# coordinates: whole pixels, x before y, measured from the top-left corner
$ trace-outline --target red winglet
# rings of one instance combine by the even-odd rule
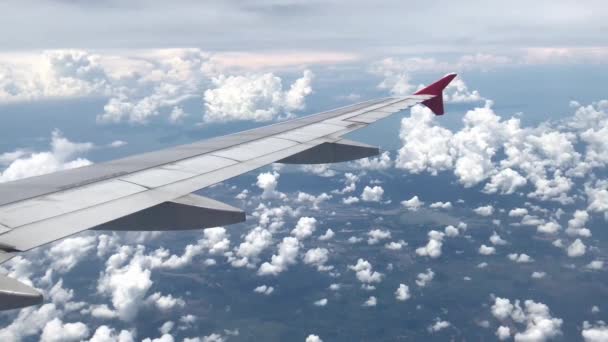
[[[430,85],[416,92],[414,95],[434,95],[434,97],[430,99],[421,102],[430,109],[437,115],[444,115],[443,95],[442,94],[444,89],[457,75],[454,73],[447,75],[441,79]]]

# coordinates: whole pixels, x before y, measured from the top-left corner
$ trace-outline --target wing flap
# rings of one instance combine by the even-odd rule
[[[161,231],[195,229],[222,226],[243,222],[245,221],[246,215],[242,210],[212,199],[198,195],[190,194],[171,201],[165,202],[147,209],[132,214],[103,224],[94,228],[96,230]]]
[[[33,288],[14,279],[0,274],[0,310],[7,310],[25,307],[38,304],[42,302],[43,298],[42,294]]]
[[[315,146],[309,149],[278,161],[279,163],[292,164],[314,164],[335,163],[349,161],[374,156],[379,154],[379,149],[376,147],[345,139],[334,142],[326,142]]]

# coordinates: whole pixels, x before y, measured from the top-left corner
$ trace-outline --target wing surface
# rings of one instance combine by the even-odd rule
[[[373,100],[242,132],[80,168],[0,184],[0,263],[7,261],[16,254],[89,229],[124,230],[154,230],[189,229],[230,224],[245,221],[245,214],[238,209],[191,193],[269,164],[279,162],[299,164],[340,162],[372,156],[380,153],[377,148],[343,139],[344,135],[419,103],[426,104],[435,112],[433,99],[441,97],[442,90],[456,75],[450,74],[437,82],[413,95],[402,97],[391,97]],[[8,308],[18,307],[18,301],[30,306],[35,301],[25,285],[5,277],[0,277],[0,297],[18,298],[6,301]]]

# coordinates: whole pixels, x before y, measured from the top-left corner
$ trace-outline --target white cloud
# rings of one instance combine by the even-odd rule
[[[359,258],[355,265],[349,265],[348,268],[356,272],[356,276],[359,281],[366,284],[377,283],[382,282],[383,274],[373,270],[372,264],[366,260]]]
[[[222,254],[227,251],[230,247],[230,242],[226,233],[226,229],[222,227],[215,227],[213,228],[207,228],[203,230],[204,238],[198,242],[204,247],[204,248],[208,250],[210,254],[215,255]]]
[[[374,296],[370,296],[363,304],[364,307],[375,307],[377,304],[377,298]]]
[[[74,143],[64,137],[60,131],[53,130],[51,140],[51,150],[43,152],[27,153],[20,154],[20,157],[12,160],[8,166],[0,174],[0,183],[54,172],[69,169],[85,166],[92,164],[89,160],[77,157],[91,150],[95,146],[91,143]]]
[[[70,270],[80,261],[90,253],[96,247],[96,240],[95,236],[78,236],[64,239],[53,245],[47,253],[51,260],[52,266],[54,270],[60,273],[64,273]]]
[[[586,251],[586,247],[584,243],[579,239],[576,239],[572,244],[568,246],[567,251],[568,256],[571,257],[579,257],[584,255]]]
[[[348,205],[360,202],[358,197],[350,196],[346,198],[341,199],[344,204],[348,204]]]
[[[481,206],[473,210],[478,215],[483,216],[485,217],[490,216],[494,213],[494,209],[493,206],[489,205],[485,205],[487,206]]]
[[[285,196],[284,194],[276,190],[278,184],[278,180],[280,176],[279,172],[274,171],[272,172],[267,172],[261,173],[257,176],[257,180],[256,184],[259,188],[263,190],[262,198],[266,199],[279,198],[284,198]]]
[[[556,234],[561,228],[561,227],[558,223],[551,221],[540,225],[537,227],[537,231],[541,233],[552,235],[552,234]]]
[[[405,200],[401,202],[402,205],[409,210],[414,211],[416,211],[425,204],[417,197],[419,196],[414,196],[408,200]]]
[[[399,301],[405,301],[411,298],[411,296],[408,285],[403,284],[399,284],[399,286],[395,292],[395,298]]]
[[[274,291],[274,287],[265,285],[261,285],[257,287],[254,290],[255,293],[261,293],[259,294],[269,295],[273,293]]]
[[[318,237],[319,240],[324,241],[331,240],[335,235],[334,231],[330,228],[328,228],[324,234]]]
[[[285,237],[278,246],[278,253],[273,255],[270,262],[266,262],[261,265],[258,270],[258,275],[275,275],[275,276],[284,271],[291,265],[296,263],[300,247],[300,243],[296,237]]]
[[[298,221],[295,227],[290,233],[295,236],[298,240],[302,240],[307,238],[313,234],[316,229],[317,220],[312,217],[301,217]]]
[[[313,334],[309,334],[311,335],[308,335],[305,341],[306,342],[323,342],[323,340],[318,336]]]
[[[89,331],[86,325],[82,322],[70,323],[64,323],[58,318],[56,318],[46,324],[40,337],[41,342],[80,341],[89,336]]]
[[[509,260],[510,260],[517,263],[529,263],[534,261],[530,256],[524,253],[519,254],[515,253],[512,253],[508,255]]]
[[[322,203],[332,198],[332,196],[327,194],[328,193],[323,193],[317,196],[312,195],[304,192],[298,192],[298,195],[296,199],[296,202],[301,203],[306,203],[310,204],[312,209],[317,210],[319,210]]]
[[[384,193],[384,189],[380,186],[374,186],[372,187],[366,186],[363,191],[361,195],[361,200],[368,202],[380,202]]]
[[[529,197],[545,201],[551,200],[563,203],[570,203],[574,200],[568,195],[574,183],[570,177],[580,177],[590,170],[590,163],[581,162],[581,154],[574,149],[578,133],[559,130],[550,124],[542,124],[536,127],[522,127],[519,119],[515,118],[504,120],[494,112],[491,101],[486,101],[484,106],[468,111],[463,118],[464,127],[454,133],[438,125],[433,114],[428,109],[417,106],[413,107],[411,116],[403,119],[400,134],[403,145],[400,150],[395,165],[412,173],[428,172],[432,174],[450,170],[466,188],[488,180],[484,188],[484,192],[507,194],[512,193],[528,184],[532,185],[532,191],[528,193]]]
[[[407,244],[405,241],[401,240],[398,242],[392,241],[384,245],[386,249],[397,251],[395,250],[401,250],[403,246],[407,246]]]
[[[594,260],[585,266],[588,269],[595,270],[599,270],[603,269],[604,263],[603,261],[599,260]]]
[[[386,170],[392,166],[392,162],[390,157],[390,153],[387,151],[381,154],[380,156],[376,157],[372,157],[360,159],[355,162],[358,169],[369,170]]]
[[[452,207],[452,203],[450,202],[435,202],[430,204],[430,208],[437,209],[451,209]]]
[[[368,244],[372,245],[378,243],[382,240],[390,239],[391,235],[390,231],[386,230],[377,229],[373,229],[367,233],[368,237]]]
[[[117,335],[114,329],[104,325],[102,325],[97,328],[95,332],[89,341],[90,342],[134,342],[135,338],[132,333],[126,330],[121,330]]]
[[[302,77],[296,80],[287,91],[283,90],[282,79],[271,73],[259,75],[237,76],[228,76],[222,75],[212,78],[212,82],[215,87],[204,91],[205,113],[203,118],[205,122],[221,122],[241,120],[270,121],[281,115],[288,117],[292,111],[304,109],[306,96],[312,94],[311,82],[314,74],[310,71],[305,70]]]
[[[608,341],[608,327],[603,321],[599,321],[595,324],[592,324],[587,321],[584,321],[582,330],[581,335],[584,339],[585,342],[603,342]]]
[[[310,164],[308,165],[302,165],[300,168],[302,171],[311,173],[321,177],[333,177],[338,173],[332,169],[331,168],[331,164]]]
[[[546,275],[546,273],[544,272],[534,271],[531,275],[532,278],[535,279],[541,279],[545,277]]]
[[[110,309],[106,304],[101,304],[103,305],[96,305],[92,307],[91,312],[91,316],[100,319],[112,319],[117,317],[117,315],[116,311]]]
[[[589,215],[586,211],[582,210],[576,210],[573,215],[573,218],[568,221],[568,226],[566,232],[568,235],[573,236],[590,237],[591,233],[589,229],[585,227],[585,225],[589,219]]]
[[[428,327],[427,330],[431,333],[437,332],[447,328],[451,326],[451,323],[447,321],[443,321],[439,319],[436,319],[436,322]]]
[[[526,300],[522,309],[519,299],[512,303],[509,299],[496,297],[494,303],[491,308],[492,314],[498,319],[502,321],[509,319],[515,323],[525,326],[525,330],[516,332],[514,337],[515,341],[523,342],[526,341],[543,341],[561,335],[561,327],[563,320],[551,316],[549,308],[545,304],[535,302],[531,300]]]
[[[329,250],[325,248],[314,248],[307,251],[304,256],[304,263],[311,265],[316,266],[319,271],[327,271],[332,269],[333,267],[325,265],[329,259]]]
[[[162,311],[169,311],[177,307],[185,307],[185,302],[182,298],[178,297],[174,297],[170,294],[165,296],[159,292],[155,292],[155,293],[149,296],[146,300],[146,302],[150,303],[155,306]]]
[[[501,326],[497,328],[496,333],[497,338],[501,341],[502,341],[506,340],[510,338],[511,334],[510,328],[506,326]]]
[[[319,306],[322,307],[327,305],[328,301],[326,298],[322,298],[322,299],[315,301],[314,304],[315,306]]]
[[[482,244],[479,248],[478,250],[479,254],[486,255],[490,255],[495,254],[496,250],[496,248],[495,247],[487,246],[484,244]]]
[[[434,259],[440,257],[442,253],[442,249],[444,233],[433,230],[428,232],[429,241],[426,246],[420,247],[416,249],[416,254],[420,256],[427,256]]]
[[[272,233],[269,231],[260,227],[256,227],[248,232],[243,241],[236,249],[236,256],[240,258],[231,261],[232,265],[238,267],[249,265],[254,265],[258,260],[259,255],[272,244]]]
[[[528,181],[520,173],[510,168],[506,168],[501,170],[492,176],[489,182],[484,186],[484,192],[491,193],[512,194],[518,189],[526,185]]]
[[[510,210],[508,215],[511,217],[520,217],[524,216],[528,214],[528,210],[524,208],[515,208],[511,210]]]
[[[435,273],[429,268],[428,268],[425,273],[420,273],[417,275],[416,284],[420,287],[425,287],[429,282],[433,280]]]
[[[445,235],[449,237],[455,237],[459,235],[459,230],[455,227],[451,225],[447,226],[446,226],[444,230],[445,231]]]
[[[495,232],[494,232],[492,236],[489,238],[490,242],[494,245],[504,245],[508,243],[503,239]]]

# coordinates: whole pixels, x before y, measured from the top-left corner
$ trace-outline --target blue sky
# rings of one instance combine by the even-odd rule
[[[284,341],[423,340],[608,341],[605,299],[608,198],[608,185],[605,180],[608,155],[607,48],[602,34],[606,9],[602,2],[538,1],[533,4],[517,1],[504,5],[476,1],[415,3],[388,1],[372,5],[363,1],[262,1],[254,4],[240,1],[117,2],[51,1],[8,2],[0,5],[7,18],[0,25],[14,33],[0,38],[0,181],[5,182],[213,137],[378,97],[406,95],[451,71],[460,76],[446,91],[446,115],[437,118],[420,105],[351,134],[348,138],[382,147],[382,156],[357,162],[303,167],[272,165],[200,191],[205,195],[245,209],[248,222],[232,226],[184,232],[146,233],[86,232],[23,254],[0,266],[0,272],[36,287],[46,295],[44,305],[0,313],[1,340],[50,341]]]

